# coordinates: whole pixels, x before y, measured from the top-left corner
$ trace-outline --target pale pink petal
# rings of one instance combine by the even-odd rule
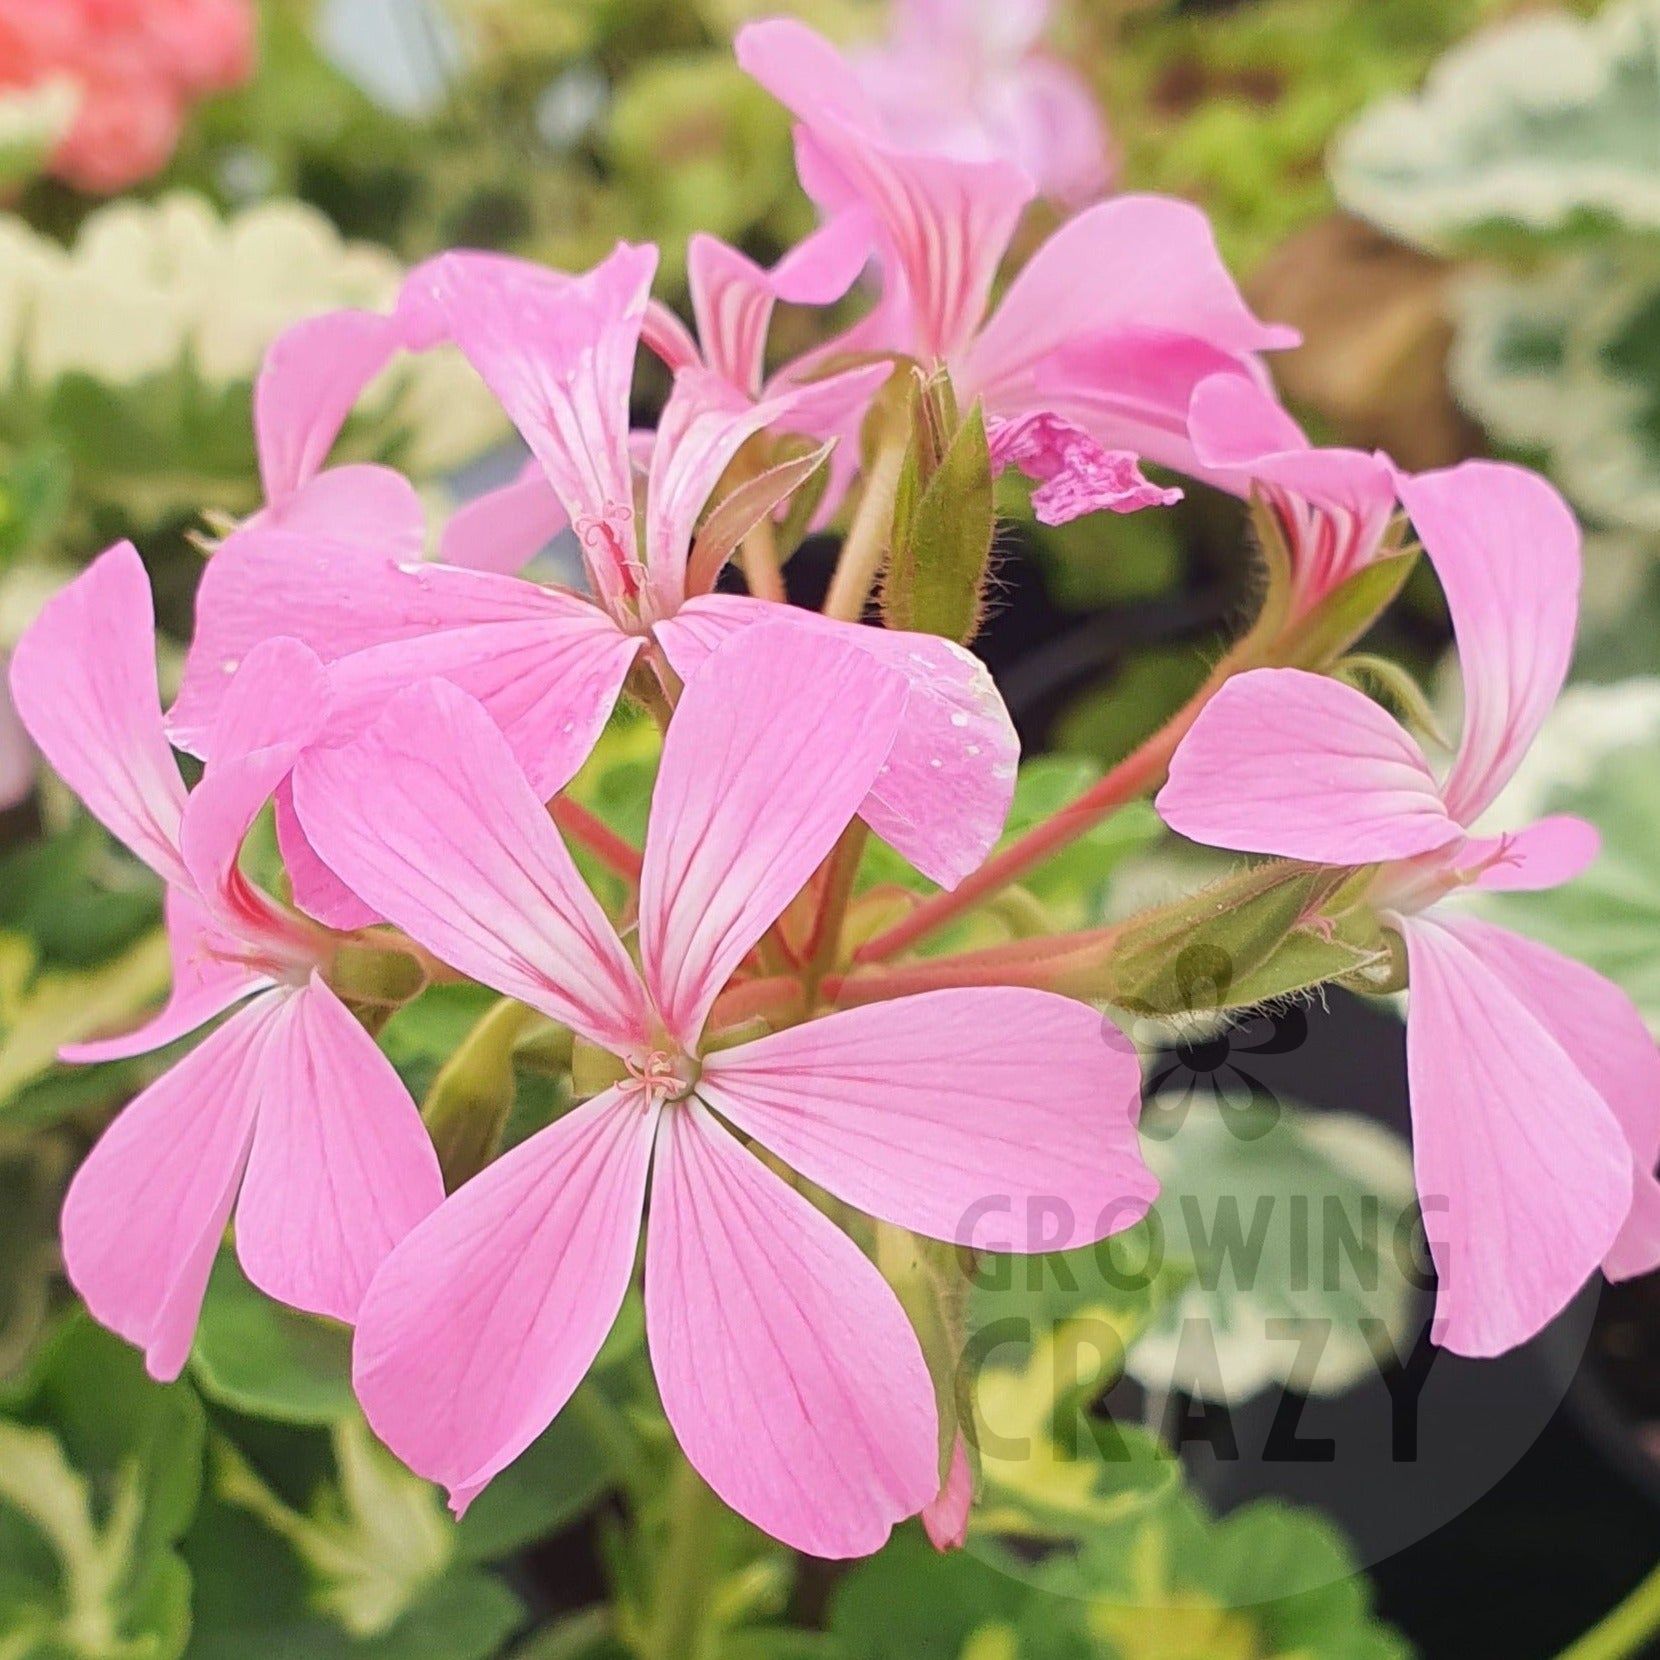
[[[1040,52],[1030,56],[1010,75],[994,118],[993,131],[1002,136],[1002,146],[1035,182],[1041,194],[1066,207],[1081,208],[1103,196],[1112,180],[1116,158],[1096,98],[1073,65]]]
[[[457,508],[442,533],[439,557],[450,566],[508,575],[515,575],[570,523],[539,462],[532,459],[512,483],[488,492]]]
[[[967,344],[983,314],[993,278],[1034,187],[1019,168],[1001,161],[961,161],[938,155],[910,153],[884,142],[879,118],[846,60],[822,37],[797,22],[778,19],[747,25],[735,39],[737,62],[803,122],[797,157],[804,187],[832,215],[859,206],[870,212],[912,307],[917,352],[929,360],[947,357]]]
[[[294,802],[305,831],[327,864],[368,904],[446,962],[617,1051],[629,1050],[647,1026],[644,993],[634,966],[492,720],[476,701],[444,682],[431,681],[402,693],[368,732],[344,747],[308,751],[295,770]]]
[[[1492,1356],[1530,1339],[1567,1304],[1611,1250],[1632,1206],[1633,1174],[1630,1146],[1611,1110],[1533,1010],[1517,998],[1504,973],[1488,962],[1485,940],[1439,918],[1416,916],[1403,923],[1410,974],[1407,1049],[1417,1187],[1439,1285],[1433,1329],[1434,1340],[1463,1355]]]
[[[932,1385],[915,1335],[891,1290],[852,1240],[732,1139],[695,1100],[666,1110],[659,1136],[646,1253],[645,1303],[648,1343],[665,1413],[687,1457],[724,1503],[791,1547],[817,1556],[841,1558],[866,1554],[881,1546],[894,1523],[919,1511],[938,1490],[938,1432]]]
[[[411,486],[383,469],[356,468],[323,474],[290,503],[278,521],[262,515],[230,535],[207,563],[196,596],[195,631],[177,698],[168,716],[168,732],[180,747],[205,758],[220,705],[242,660],[261,642],[280,635],[299,639],[325,663],[382,641],[426,632],[444,621],[416,566],[425,541],[424,511]]]
[[[426,264],[406,285],[406,295],[433,314],[490,388],[540,463],[580,538],[596,590],[608,600],[630,592],[630,569],[639,562],[633,523],[633,490],[628,445],[628,407],[633,366],[657,250],[621,244],[608,258],[582,277],[568,277],[539,266],[495,256],[444,254]]]
[[[1336,864],[1358,864],[1409,857],[1461,840],[1462,833],[1444,809],[1434,776],[1417,744],[1391,715],[1348,684],[1296,669],[1262,669],[1231,677],[1211,699],[1178,748],[1155,804],[1162,818],[1181,835],[1210,846]]]
[[[287,328],[269,347],[254,390],[254,420],[261,475],[267,500],[279,505],[317,473],[362,391],[391,360],[401,343],[399,326],[390,318],[372,312],[347,309],[309,318]]]
[[[954,1439],[951,1457],[946,1477],[937,1495],[921,1512],[921,1520],[930,1542],[938,1552],[961,1549],[966,1543],[973,1500],[973,1476],[963,1436],[959,1433]]]
[[[1075,423],[1049,412],[1037,412],[1006,420],[993,416],[985,424],[994,473],[1013,465],[1040,485],[1031,495],[1032,512],[1044,524],[1059,525],[1097,511],[1129,512],[1148,507],[1172,505],[1182,497],[1181,489],[1154,486],[1142,476],[1136,456],[1126,451],[1108,451]]]
[[[120,1112],[83,1162],[69,1188],[62,1214],[63,1257],[68,1278],[98,1320],[143,1350],[150,1373],[163,1381],[178,1376],[188,1355],[209,1274],[237,1193],[253,1132],[261,1068],[278,1003],[268,994],[234,1016]]]
[[[639,897],[641,962],[658,1010],[671,1035],[688,1045],[696,1040],[711,1004],[737,966],[812,875],[855,815],[892,747],[907,705],[904,679],[843,640],[783,623],[743,632],[709,657],[686,688],[669,726],[652,800]]]
[[[933,881],[951,888],[982,863],[1004,829],[1016,774],[1020,741],[985,664],[965,649],[940,637],[837,622],[808,611],[787,610],[744,596],[707,595],[689,602],[654,631],[677,674],[689,682],[720,643],[743,629],[780,620],[854,646],[905,677],[909,689],[905,717],[886,762],[859,811],[872,829]]]
[[[714,373],[696,368],[679,374],[661,417],[651,457],[647,491],[649,584],[658,616],[672,614],[684,597],[686,562],[695,526],[723,474],[747,439],[762,431],[820,433],[824,426],[842,421],[849,409],[863,406],[890,372],[888,365],[870,365],[819,381],[781,387],[756,403]]]
[[[1467,825],[1496,797],[1527,750],[1562,686],[1572,652],[1580,579],[1580,533],[1572,513],[1555,489],[1538,475],[1513,465],[1476,460],[1442,471],[1398,478],[1400,498],[1441,582],[1453,620],[1464,684],[1464,722],[1459,750],[1444,787],[1449,811]]]
[[[119,1036],[64,1046],[58,1058],[72,1064],[88,1064],[125,1058],[159,1049],[190,1033],[247,996],[272,985],[269,976],[239,960],[240,943],[224,934],[198,899],[183,888],[169,888],[166,899],[166,920],[174,982],[166,1005],[144,1025]]]
[[[1479,867],[1472,884],[1486,891],[1531,891],[1553,888],[1573,879],[1592,864],[1600,852],[1601,836],[1594,826],[1571,815],[1554,815],[1519,830],[1491,838],[1472,838],[1458,850],[1460,867]]]
[[[1459,917],[1443,923],[1502,980],[1558,1044],[1611,1109],[1627,1140],[1635,1168],[1635,1191],[1631,1211],[1603,1266],[1611,1279],[1628,1277],[1660,1267],[1660,1185],[1654,1178],[1660,1154],[1660,1051],[1631,1000],[1619,987],[1587,967],[1544,946],[1475,918]]]
[[[1205,215],[1191,204],[1157,196],[1125,195],[1090,208],[1066,223],[1032,256],[962,361],[961,393],[982,396],[1002,413],[1035,406],[1021,398],[1005,401],[1005,392],[1018,392],[1034,367],[1057,348],[1089,337],[1133,330],[1148,336],[1186,337],[1221,353],[1240,355],[1297,344],[1294,330],[1262,323],[1248,307],[1222,261]]]
[[[354,1349],[354,1388],[374,1430],[412,1469],[446,1487],[458,1512],[545,1429],[580,1383],[616,1317],[632,1274],[656,1115],[635,1091],[612,1090],[573,1110],[493,1163],[414,1228],[383,1264],[361,1305]]]
[[[698,342],[684,322],[659,300],[648,300],[641,328],[640,340],[674,375],[687,368],[706,366]]]
[[[280,784],[274,798],[274,817],[278,846],[289,881],[294,903],[305,913],[330,928],[349,932],[384,920],[348,887],[324,862],[309,841],[293,807],[291,777]]]
[[[188,883],[177,845],[186,790],[163,730],[156,675],[153,610],[149,582],[139,555],[129,541],[111,547],[47,603],[11,654],[10,686],[19,719],[47,760],[97,819],[168,883]]]
[[[1042,991],[1001,987],[941,990],[846,1010],[707,1056],[697,1093],[706,1103],[810,1180],[862,1211],[916,1232],[987,1251],[1051,1251],[1090,1244],[1139,1220],[1159,1185],[1142,1162],[1137,1135],[1142,1070],[1135,1050],[1089,1005]]]
[[[438,1162],[418,1110],[388,1058],[316,973],[305,988],[285,994],[270,1026],[259,1074],[259,1109],[236,1216],[236,1250],[249,1279],[269,1296],[308,1311],[351,1322],[374,1273],[393,1247],[445,1197]]]

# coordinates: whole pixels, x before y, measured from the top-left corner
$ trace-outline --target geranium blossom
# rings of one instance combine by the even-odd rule
[[[1157,808],[1178,832],[1220,847],[1341,865],[1379,864],[1368,901],[1404,941],[1410,971],[1407,1052],[1418,1185],[1440,1284],[1434,1327],[1439,1342],[1468,1355],[1497,1354],[1538,1332],[1600,1265],[1615,1278],[1646,1271],[1660,1262],[1660,1056],[1628,997],[1588,968],[1446,904],[1464,890],[1550,888],[1575,876],[1597,853],[1596,831],[1578,819],[1555,817],[1493,839],[1468,829],[1508,782],[1560,689],[1568,666],[1578,603],[1579,533],[1567,508],[1543,479],[1506,465],[1474,463],[1397,482],[1402,501],[1439,575],[1452,615],[1463,671],[1465,709],[1461,741],[1446,776],[1438,781],[1415,740],[1378,706],[1350,686],[1293,669],[1259,669],[1229,680],[1207,706],[1178,751]]]
[[[95,1316],[143,1349],[155,1377],[174,1377],[185,1361],[217,1247],[235,1205],[238,1255],[251,1281],[284,1302],[350,1320],[373,1271],[392,1244],[443,1197],[437,1161],[414,1105],[387,1059],[322,979],[335,945],[320,929],[281,910],[240,873],[236,860],[247,829],[325,711],[321,665],[296,641],[275,638],[248,655],[219,706],[212,763],[188,796],[163,732],[154,665],[151,601],[143,566],[130,544],[116,545],[48,604],[14,652],[10,682],[21,719],[42,752],[98,819],[166,882],[174,983],[168,1006],[135,1033],[66,1050],[66,1060],[93,1061],[141,1054],[177,1040],[232,1008],[237,1012],[124,1110],[79,1167],[62,1218],[66,1271]]]
[[[876,310],[839,342],[841,350],[894,351],[949,369],[961,404],[982,401],[996,460],[1013,460],[1002,449],[1003,423],[1040,414],[1078,429],[1070,449],[1051,444],[1039,454],[1058,469],[1089,448],[1098,487],[1087,498],[1094,510],[1125,510],[1169,499],[1135,472],[1138,456],[1190,471],[1195,461],[1187,436],[1187,412],[1194,386],[1214,372],[1261,374],[1255,353],[1296,344],[1295,331],[1262,323],[1252,314],[1223,266],[1204,216],[1189,204],[1151,196],[1124,196],[1080,212],[1038,249],[988,316],[990,289],[1034,185],[1021,169],[1006,161],[965,161],[896,145],[849,63],[824,39],[797,22],[778,20],[749,25],[736,38],[738,62],[797,116],[797,167],[806,191],[832,219],[863,207],[875,227],[884,288]]]
[[[1111,178],[1111,148],[1097,102],[1080,74],[1064,60],[1044,50],[1041,39],[1052,9],[1049,0],[895,0],[890,38],[853,54],[852,61],[862,87],[881,114],[885,133],[899,145],[973,161],[1003,158],[1020,166],[1042,194],[1069,207],[1080,207],[1103,194]]]
[[[441,680],[403,693],[363,738],[301,758],[294,792],[301,820],[323,857],[369,903],[464,973],[532,1006],[618,1058],[622,1080],[505,1155],[414,1230],[378,1273],[359,1317],[355,1385],[376,1432],[415,1469],[445,1484],[458,1510],[537,1436],[574,1391],[608,1331],[631,1278],[649,1171],[653,1192],[645,1250],[646,1332],[665,1411],[688,1457],[725,1502],[793,1546],[831,1557],[866,1552],[936,1496],[941,1476],[932,1386],[914,1333],[874,1266],[822,1212],[741,1144],[745,1136],[855,1209],[936,1237],[1003,1251],[1081,1244],[1138,1218],[1155,1191],[1135,1144],[1140,1068],[1087,1005],[1031,989],[941,990],[848,1010],[729,1047],[710,1044],[705,1028],[721,988],[833,847],[884,768],[908,712],[906,680],[842,638],[780,623],[746,632],[718,649],[687,688],[669,725],[652,804],[639,893],[638,968],[592,896],[496,725],[478,702]],[[1068,1223],[1029,1242],[1030,1202]]]
[[[589,753],[634,663],[649,646],[687,682],[722,639],[782,613],[773,602],[691,590],[689,559],[696,523],[719,479],[746,439],[767,427],[808,423],[887,373],[876,365],[753,399],[702,367],[682,370],[653,440],[640,536],[628,423],[629,384],[655,252],[626,246],[581,279],[483,255],[435,260],[403,307],[427,333],[456,340],[503,402],[580,539],[593,597],[536,585],[495,571],[422,563],[424,528],[418,499],[396,474],[367,467],[315,474],[323,454],[313,393],[285,408],[280,393],[334,327],[365,338],[360,313],[307,325],[301,339],[279,342],[258,402],[273,506],[218,549],[200,586],[196,635],[169,728],[181,747],[205,756],[230,672],[256,642],[282,632],[301,639],[332,668],[334,740],[352,732],[401,686],[438,674],[477,697],[491,711],[544,800],[562,788]],[[874,829],[935,880],[949,887],[980,861],[1001,831],[1013,787],[1018,740],[988,673],[968,651],[938,637],[857,627],[790,610],[800,631],[840,636],[904,673],[912,690],[909,720],[861,812]],[[300,902],[334,926],[361,925],[369,916],[309,854],[280,792],[279,827]],[[490,509],[506,521],[525,511],[549,521],[542,482],[524,488],[529,501]],[[530,538],[507,536],[516,553],[530,551]],[[461,557],[482,540],[473,522]]]

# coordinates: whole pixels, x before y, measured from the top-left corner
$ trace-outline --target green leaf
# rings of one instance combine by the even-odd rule
[[[984,590],[995,527],[995,507],[985,425],[978,403],[934,455],[929,453],[930,421],[913,412],[912,440],[904,459],[895,502],[893,540],[882,583],[881,604],[886,626],[967,642],[978,630],[983,617]],[[919,387],[912,405],[917,411],[935,395],[931,388]]]
[[[1660,151],[1660,7],[1652,0],[1625,0],[1587,21],[1555,10],[1521,17],[1465,41],[1439,60],[1420,95],[1390,99],[1370,109],[1339,141],[1332,152],[1332,181],[1345,207],[1405,240],[1440,252],[1548,237],[1563,240],[1622,230],[1651,235],[1660,229],[1660,193],[1654,162]]]
[[[97,967],[134,943],[161,921],[160,891],[154,878],[134,861],[114,852],[108,835],[92,819],[78,816],[69,828],[0,856],[0,928],[32,940],[43,967],[78,969]]]
[[[342,1325],[286,1307],[250,1285],[231,1250],[221,1251],[210,1279],[192,1355],[193,1372],[204,1394],[219,1404],[250,1415],[298,1425],[327,1425],[357,1412],[350,1376],[351,1331]]]
[[[1381,1326],[1397,1354],[1408,1336],[1417,1298],[1416,1211],[1410,1151],[1394,1133],[1358,1116],[1292,1107],[1256,1089],[1238,1105],[1225,1081],[1208,1090],[1196,1083],[1150,1102],[1144,1118],[1144,1148],[1162,1187],[1155,1209],[1164,1265],[1181,1287],[1159,1304],[1130,1347],[1129,1372],[1147,1387],[1236,1404],[1277,1382],[1305,1394],[1333,1394],[1349,1388],[1376,1365],[1369,1331]],[[1243,1047],[1231,1064],[1242,1090],[1249,1089],[1250,1051]]]

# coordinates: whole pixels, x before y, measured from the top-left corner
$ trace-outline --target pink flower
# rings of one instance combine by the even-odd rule
[[[632,1275],[649,1172],[644,1304],[650,1352],[667,1417],[692,1463],[727,1504],[796,1548],[831,1557],[868,1552],[934,1496],[940,1480],[932,1386],[913,1331],[875,1267],[825,1215],[742,1144],[751,1140],[850,1207],[923,1233],[999,1251],[1028,1249],[1027,1205],[1038,1196],[1072,1218],[1069,1243],[1083,1244],[1139,1217],[1156,1189],[1135,1145],[1139,1066],[1085,1004],[1018,988],[937,991],[841,1012],[728,1048],[710,1045],[704,1028],[723,985],[824,859],[881,774],[906,717],[906,680],[842,638],[780,623],[746,632],[717,651],[682,695],[665,742],[644,853],[635,962],[592,897],[496,724],[477,702],[440,680],[407,691],[352,745],[306,753],[296,771],[295,804],[319,852],[365,900],[462,972],[536,1008],[618,1058],[624,1079],[526,1141],[457,1192],[394,1251],[376,1277],[358,1318],[354,1382],[375,1431],[418,1472],[445,1484],[458,1511],[537,1436],[571,1396],[609,1330]]]
[[[1049,0],[895,0],[892,37],[881,46],[857,53],[852,61],[860,83],[881,117],[885,134],[899,146],[971,161],[1006,160],[1022,168],[1043,195],[1074,208],[1100,197],[1109,185],[1114,157],[1097,103],[1082,77],[1067,62],[1043,49],[1041,39],[1051,11]]]
[[[1387,456],[1340,448],[1314,448],[1274,397],[1259,382],[1238,374],[1211,376],[1196,387],[1188,412],[1188,434],[1203,478],[1240,496],[1259,490],[1278,520],[1292,559],[1291,621],[1296,621],[1376,557],[1396,500],[1394,470]]]
[[[1411,980],[1407,1048],[1418,1187],[1440,1283],[1434,1330],[1438,1341],[1466,1355],[1494,1355],[1538,1332],[1600,1264],[1612,1278],[1642,1273],[1660,1263],[1660,1057],[1629,998],[1587,968],[1444,903],[1464,890],[1541,889],[1569,880],[1596,856],[1596,831],[1577,819],[1555,817],[1492,839],[1469,830],[1510,778],[1558,693],[1568,667],[1577,609],[1580,537],[1569,510],[1544,480],[1509,465],[1473,463],[1397,482],[1402,501],[1441,579],[1456,630],[1466,689],[1462,737],[1448,773],[1438,781],[1416,742],[1378,706],[1348,685],[1288,668],[1251,671],[1225,683],[1179,748],[1157,807],[1176,831],[1215,846],[1337,865],[1379,865],[1368,900],[1404,940]]]
[[[0,87],[32,87],[53,79],[69,80],[81,94],[76,117],[52,160],[51,171],[79,189],[104,193],[120,190],[158,172],[173,155],[189,102],[207,93],[240,84],[252,72],[256,16],[246,0],[0,0]]]
[[[188,797],[163,732],[153,661],[153,624],[148,584],[137,552],[122,542],[51,600],[14,651],[10,682],[20,717],[36,744],[92,813],[166,882],[175,985],[168,1005],[138,1032],[66,1051],[66,1060],[96,1061],[144,1053],[171,1043],[234,1007],[236,1012],[122,1112],[82,1164],[68,1192],[62,1219],[66,1271],[96,1318],[144,1349],[151,1374],[169,1379],[183,1368],[219,1240],[235,1204],[237,1253],[252,1282],[286,1303],[341,1319],[351,1319],[372,1273],[393,1243],[443,1197],[437,1161],[413,1104],[389,1062],[321,978],[333,949],[321,930],[281,910],[238,871],[237,855],[246,831],[323,712],[322,667],[297,641],[275,638],[248,654],[221,701],[212,763]]]
[[[1251,313],[1222,265],[1204,216],[1188,204],[1152,196],[1126,196],[1089,208],[1060,228],[1015,277],[1000,304],[987,315],[991,285],[1034,187],[1026,174],[1007,160],[964,161],[895,144],[851,66],[828,42],[798,22],[778,20],[749,25],[736,38],[738,62],[797,116],[797,168],[806,191],[831,219],[863,207],[874,223],[884,286],[877,309],[843,339],[839,349],[901,353],[948,368],[963,406],[980,399],[990,424],[1041,413],[1079,429],[1074,454],[1086,438],[1096,450],[1090,471],[1107,488],[1077,495],[1096,510],[1142,505],[1147,487],[1133,470],[1138,456],[1191,472],[1196,464],[1186,433],[1192,389],[1213,372],[1261,374],[1255,353],[1297,343],[1295,331],[1263,324]],[[1115,486],[1130,479],[1129,503]]]
[[[588,756],[635,661],[649,648],[689,682],[713,649],[732,634],[785,614],[801,632],[844,639],[905,675],[912,689],[908,722],[861,812],[873,829],[933,879],[949,887],[980,862],[1001,832],[1012,791],[1019,742],[984,665],[949,640],[842,624],[752,598],[690,591],[688,559],[699,514],[742,443],[763,429],[813,423],[885,374],[880,365],[751,397],[708,369],[688,366],[678,375],[651,450],[642,528],[637,522],[628,419],[629,386],[655,254],[625,246],[580,279],[491,256],[446,255],[427,266],[392,318],[342,312],[301,325],[276,343],[255,395],[270,509],[226,541],[209,564],[198,596],[197,632],[169,729],[181,747],[207,757],[230,663],[272,634],[293,634],[330,665],[335,697],[331,741],[355,731],[400,687],[438,675],[479,699],[497,720],[543,800],[558,792]],[[422,564],[422,510],[410,486],[384,468],[315,473],[361,380],[402,343],[454,339],[492,387],[532,449],[539,472],[451,521],[441,554],[493,570]],[[369,914],[310,854],[281,791],[278,822],[301,904],[333,926],[361,926]],[[594,598],[545,587],[506,575],[566,519],[578,530]]]

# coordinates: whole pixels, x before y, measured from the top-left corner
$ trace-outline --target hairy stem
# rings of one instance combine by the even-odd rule
[[[786,602],[787,595],[779,561],[772,521],[769,515],[760,519],[744,537],[741,547],[740,558],[747,587],[753,596],[781,604]]]
[[[862,820],[855,819],[844,832],[828,860],[822,892],[804,955],[803,973],[805,997],[810,1004],[829,969],[834,965],[847,909],[869,833]]]
[[[1597,1624],[1561,1653],[1558,1660],[1619,1660],[1638,1654],[1660,1629],[1660,1564],[1657,1564],[1622,1601]]]
[[[903,429],[883,443],[866,473],[862,493],[839,558],[823,609],[826,616],[849,622],[860,619],[879,572],[891,536],[893,511],[909,433]]]
[[[714,1574],[710,1556],[713,1495],[684,1456],[677,1454],[677,1464],[670,1487],[667,1542],[660,1561],[652,1625],[644,1652],[648,1660],[700,1660],[705,1650],[704,1629]]]
[[[559,796],[549,805],[550,816],[564,834],[590,851],[611,870],[633,883],[638,883],[642,868],[642,854],[591,812],[567,796]]]

